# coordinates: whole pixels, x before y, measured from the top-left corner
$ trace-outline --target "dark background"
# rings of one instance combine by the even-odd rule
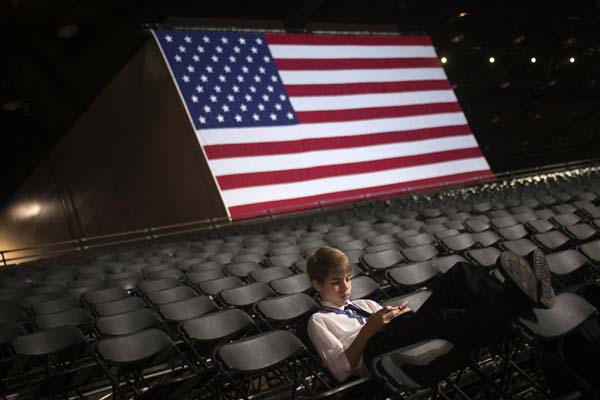
[[[2,61],[0,67],[0,169],[3,173],[0,188],[0,208],[74,124],[78,118],[149,38],[147,28],[162,24],[173,24],[173,17],[188,21],[232,20],[255,20],[256,27],[269,26],[269,21],[283,21],[283,26],[292,33],[320,29],[341,30],[362,24],[366,30],[399,31],[408,34],[427,34],[431,36],[439,56],[448,58],[445,69],[483,151],[495,172],[600,156],[600,140],[597,134],[600,118],[600,1],[572,1],[556,3],[547,1],[349,0],[300,0],[272,2],[219,0],[215,6],[203,1],[43,0],[3,0],[0,29]],[[487,59],[492,56],[497,60],[491,65]],[[530,57],[536,57],[537,63],[530,63]]]

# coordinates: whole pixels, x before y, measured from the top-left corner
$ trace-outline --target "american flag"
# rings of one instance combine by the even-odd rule
[[[489,178],[493,175],[470,129],[428,37],[344,35],[278,34],[173,30],[154,30],[154,35],[172,75],[218,187],[223,201],[232,219],[246,218],[268,210],[275,212],[314,207],[319,203],[341,199],[356,200],[357,196],[375,196],[425,185],[471,181],[478,177]]]

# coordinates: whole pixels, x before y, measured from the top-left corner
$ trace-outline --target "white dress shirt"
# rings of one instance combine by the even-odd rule
[[[339,381],[344,381],[351,375],[364,375],[366,371],[364,370],[362,358],[356,368],[352,369],[346,356],[345,351],[353,342],[363,326],[357,318],[352,318],[342,314],[337,314],[333,312],[317,312],[310,317],[307,329],[310,338],[321,359],[332,375]],[[382,306],[375,301],[364,299],[352,301],[353,304],[371,313],[378,311]],[[331,303],[323,301],[321,305],[343,310],[343,306],[337,306]]]

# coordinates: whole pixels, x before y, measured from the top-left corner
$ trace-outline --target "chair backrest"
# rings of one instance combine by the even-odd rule
[[[99,340],[95,347],[96,351],[103,361],[115,366],[134,368],[134,367],[145,368],[164,362],[169,358],[170,354],[165,354],[165,351],[172,349],[173,342],[166,333],[158,329],[153,328],[137,332],[129,335],[119,336]],[[165,357],[160,357],[162,353]]]
[[[162,317],[167,321],[178,322],[201,316],[217,309],[217,305],[207,296],[198,296],[183,300],[163,305],[159,307],[159,311]]]
[[[187,299],[194,297],[198,295],[193,289],[187,286],[179,286],[173,288],[151,292],[147,294],[147,300],[151,303],[157,306]]]
[[[82,299],[89,304],[97,304],[110,301],[118,300],[127,297],[127,293],[121,288],[113,287],[109,288],[90,292],[88,292],[82,295]]]
[[[115,315],[98,318],[95,323],[96,329],[101,336],[111,336],[128,335],[134,333],[153,327],[157,327],[161,325],[161,321],[157,314],[150,310],[145,308],[140,309]]]
[[[59,312],[82,306],[79,300],[73,297],[58,298],[60,299],[50,300],[33,304],[31,307],[32,312],[37,315],[51,314],[52,313]]]
[[[239,309],[226,309],[228,310],[219,311],[185,321],[180,324],[180,330],[190,339],[202,342],[213,342],[230,339],[237,336],[255,326],[254,321],[248,314]]]
[[[281,295],[285,295],[304,292],[311,290],[312,284],[308,274],[304,273],[293,275],[288,277],[272,280],[269,284],[274,291]]]
[[[81,327],[89,324],[93,322],[93,318],[89,311],[80,307],[54,313],[42,315],[34,318],[33,322],[39,329],[44,330],[62,326],[76,326]]]
[[[247,307],[265,298],[274,294],[270,287],[264,283],[260,282],[224,290],[219,293],[219,298],[226,304],[236,307]]]
[[[177,279],[171,278],[166,278],[162,279],[143,281],[139,283],[138,288],[142,293],[147,294],[154,291],[163,290],[173,288],[181,285]]]
[[[309,296],[303,293],[297,293],[289,295],[266,299],[256,303],[254,308],[265,320],[280,324],[281,323],[288,323],[311,314],[318,308],[316,301]]]
[[[33,357],[51,355],[71,347],[85,343],[85,337],[79,329],[73,326],[62,326],[56,328],[28,334],[19,336],[13,340],[12,347],[16,354]]]
[[[106,316],[118,314],[132,311],[148,307],[144,300],[139,297],[130,296],[119,300],[97,304],[94,307],[95,312],[100,316]]]
[[[305,350],[304,346],[299,339],[289,332],[280,330],[264,333],[223,345],[216,352],[216,356],[219,362],[228,369],[240,373],[251,374],[256,372],[265,370],[276,366]]]

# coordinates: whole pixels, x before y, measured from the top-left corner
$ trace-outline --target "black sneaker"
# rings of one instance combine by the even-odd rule
[[[527,260],[511,252],[504,251],[500,256],[497,262],[498,269],[509,285],[517,288],[530,302],[535,307],[538,303],[538,280],[533,270],[527,261]]]
[[[545,256],[541,250],[537,249],[530,254],[530,260],[535,275],[538,282],[538,306],[546,308],[550,308],[554,305],[556,296],[551,284],[551,273]]]

